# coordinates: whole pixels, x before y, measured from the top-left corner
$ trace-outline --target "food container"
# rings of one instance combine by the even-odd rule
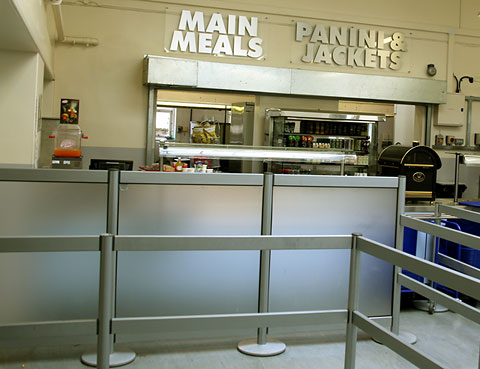
[[[54,156],[59,157],[81,157],[82,153],[81,146],[81,140],[89,137],[84,136],[78,124],[59,124],[53,135],[48,138],[55,138],[54,151]]]

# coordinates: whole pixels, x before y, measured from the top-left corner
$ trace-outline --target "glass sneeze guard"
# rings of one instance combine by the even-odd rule
[[[296,148],[271,147],[253,146],[198,144],[190,144],[170,142],[165,142],[159,144],[159,154],[160,158],[171,157],[201,157],[236,160],[248,160],[271,161],[316,163],[349,164],[356,164],[357,160],[357,155],[348,153],[329,151],[322,149],[314,150],[310,149],[308,150]]]

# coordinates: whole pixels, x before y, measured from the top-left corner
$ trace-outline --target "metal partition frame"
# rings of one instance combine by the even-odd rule
[[[480,300],[480,280],[456,272],[422,259],[354,234],[354,239],[352,243],[352,253],[357,254],[351,258],[351,278],[358,277],[359,270],[358,260],[360,253],[364,252],[400,267],[439,282],[447,286],[454,288],[470,296]],[[422,369],[445,369],[444,365],[429,355],[424,353],[374,322],[358,311],[358,287],[356,283],[350,283],[349,302],[347,329],[347,341],[345,355],[345,369],[355,369],[355,361],[357,334],[358,327],[368,334],[375,340],[382,343],[410,362]],[[426,293],[429,298],[444,303],[452,310],[476,322],[480,322],[480,311],[431,288],[400,273],[398,277],[398,284],[404,284],[416,292],[421,293]]]
[[[194,173],[180,173],[158,172],[140,172],[122,171],[120,175],[120,184],[146,184],[193,185],[246,186],[250,185],[255,186],[263,186],[263,174],[236,174],[216,173],[212,174]]]
[[[343,187],[366,188],[399,188],[399,182],[398,178],[394,177],[348,176],[323,176],[301,175],[282,175],[276,174],[274,177],[274,186],[284,186],[307,187]]]
[[[0,253],[23,252],[63,252],[100,251],[99,236],[69,236],[45,237],[0,237]],[[97,334],[96,320],[90,319],[83,319],[81,320],[47,321],[28,323],[21,323],[0,325],[0,338],[10,339],[27,337],[31,338],[54,337],[76,335],[93,335]]]
[[[417,227],[422,227],[427,226],[429,230],[429,232],[439,232],[438,238],[446,239],[447,240],[480,250],[480,238],[477,236],[447,228],[438,225],[437,228],[428,227],[430,223],[426,222],[422,223],[415,222]],[[456,217],[480,224],[480,213],[476,212],[457,206],[445,205],[437,202],[435,205],[436,209],[435,217],[438,221],[442,218],[443,214]],[[480,269],[451,257],[442,253],[438,252],[437,257],[437,262],[468,275],[476,278],[480,278]],[[410,222],[410,219],[405,219],[404,222]]]
[[[10,337],[30,334],[44,337],[49,336],[70,335],[71,331],[91,333],[98,328],[98,368],[107,369],[111,363],[111,340],[114,333],[149,332],[163,330],[203,329],[212,325],[231,328],[248,327],[265,328],[270,326],[333,323],[347,323],[347,342],[345,354],[345,369],[355,368],[356,328],[360,328],[416,365],[427,369],[444,367],[434,359],[414,348],[358,311],[360,252],[364,252],[400,267],[435,280],[480,300],[480,283],[477,279],[407,254],[402,251],[365,238],[358,234],[326,236],[203,236],[120,236],[112,234],[103,234],[99,236],[22,237],[0,237],[0,252],[77,251],[101,251],[98,327],[94,320],[81,321],[51,322],[0,326],[0,335]],[[263,312],[248,314],[231,314],[167,317],[115,318],[113,310],[115,281],[115,252],[120,251],[134,252],[172,250],[266,250],[329,249],[351,249],[349,299],[347,310],[305,311],[273,313]],[[430,298],[439,300],[453,310],[476,322],[480,322],[480,311],[429,287],[412,280],[400,273],[396,281],[420,293],[428,293]],[[400,215],[398,219],[401,226],[406,226],[480,249],[480,238]],[[215,183],[227,184],[226,177],[220,177],[216,180],[208,175],[174,181],[173,177],[162,175],[133,175],[125,171],[116,186],[127,183]],[[355,183],[360,187],[373,187],[362,177],[326,178],[327,184],[334,186]],[[67,173],[63,171],[47,173],[44,181],[58,181],[73,182],[82,177],[82,173]],[[38,173],[20,171],[7,175],[0,170],[0,180],[36,180]],[[301,176],[294,180],[286,176],[278,176],[278,185],[289,186],[298,181],[310,187],[315,181]],[[393,178],[375,178],[370,181],[377,187],[396,187],[403,181]],[[236,183],[242,185],[247,181],[262,186],[263,175],[248,175],[246,180],[239,179]],[[91,182],[103,181],[100,177],[106,173],[92,173]],[[109,212],[119,208],[109,204]],[[115,228],[114,223],[108,223],[110,228]],[[108,196],[115,197],[116,192]]]
[[[349,188],[393,188],[397,189],[397,200],[395,212],[396,216],[395,233],[395,247],[400,250],[403,250],[403,227],[400,223],[400,216],[404,213],[406,180],[405,176],[393,177],[389,177],[335,176],[321,176],[320,182],[318,176],[304,175],[280,175],[276,174],[274,177],[274,186],[322,187]],[[396,283],[397,274],[402,270],[396,266],[393,276],[392,310],[391,331],[412,343],[416,342],[416,337],[408,332],[399,333],[400,317],[401,286]]]
[[[92,171],[61,169],[12,169],[2,168],[0,171],[0,181],[23,182],[48,182],[71,183],[108,183],[108,172],[104,170]]]
[[[99,235],[91,236],[35,236],[13,237],[0,237],[0,253],[25,252],[64,252],[99,251]],[[0,338],[35,338],[80,335],[97,335],[96,320],[90,319],[81,320],[47,321],[28,323],[5,324],[0,326]],[[1,168],[0,173],[0,181],[11,182],[45,182],[68,183],[107,183],[107,171],[89,171],[45,169],[19,169]]]

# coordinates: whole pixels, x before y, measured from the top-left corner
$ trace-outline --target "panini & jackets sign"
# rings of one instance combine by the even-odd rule
[[[296,36],[295,40],[298,42],[307,41],[305,54],[301,59],[302,62],[344,66],[388,69],[397,70],[401,68],[403,56],[406,49],[405,37],[402,33],[398,32],[388,35],[383,31],[342,26],[341,27],[318,24],[312,24],[301,22],[297,22],[296,27]]]

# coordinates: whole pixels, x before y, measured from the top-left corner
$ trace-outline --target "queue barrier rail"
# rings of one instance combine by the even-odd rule
[[[461,261],[439,252],[438,251],[437,258],[438,262],[451,268],[462,272],[466,274],[474,277],[480,279],[480,269],[477,267]],[[469,210],[461,207],[448,205],[438,204],[436,210],[437,215],[441,214],[445,214],[453,216],[473,222],[478,223],[480,228],[480,213]],[[478,242],[475,248],[478,251]]]
[[[108,368],[112,342],[111,337],[117,333],[143,333],[161,330],[183,330],[202,329],[213,326],[231,328],[286,326],[305,324],[346,323],[347,329],[345,360],[345,369],[355,369],[356,335],[359,328],[403,357],[421,368],[445,368],[438,361],[402,340],[396,335],[368,318],[358,310],[360,263],[360,253],[366,253],[393,264],[435,280],[480,300],[480,281],[475,278],[405,253],[354,233],[348,236],[199,236],[116,236],[108,233],[97,236],[25,237],[0,237],[0,252],[79,251],[91,250],[100,252],[100,278],[98,320],[47,322],[0,326],[0,337],[23,334],[28,331],[35,331],[40,335],[66,335],[71,325],[81,325],[86,333],[96,330],[98,336],[97,345],[98,360],[97,367],[103,369]],[[351,249],[349,297],[347,309],[317,311],[305,311],[181,316],[116,318],[112,315],[113,293],[115,275],[114,262],[115,252],[163,251],[172,250],[271,250],[302,249]],[[480,322],[480,312],[476,309],[449,297],[400,273],[398,283],[405,284],[419,293],[429,292],[432,299],[437,299],[456,312],[476,322]]]
[[[400,219],[400,225],[430,234],[437,238],[453,242],[480,251],[480,237],[460,231],[429,222],[427,220],[415,219],[401,214]],[[445,205],[437,203],[435,210],[435,219],[442,219],[444,214],[468,220],[476,223],[480,223],[480,213],[475,212],[455,206]],[[461,272],[464,274],[480,279],[480,269],[476,267],[451,257],[440,252],[437,252],[437,262],[450,268]]]
[[[440,278],[443,284],[451,286],[451,281],[459,291],[474,292],[473,297],[478,297],[479,283],[476,274],[469,277],[362,237],[357,234],[346,236],[234,236],[230,237],[162,236],[116,236],[119,186],[123,183],[148,183],[146,174],[139,180],[128,178],[129,173],[122,172],[122,181],[118,171],[103,171],[83,173],[63,171],[34,172],[23,170],[0,171],[0,180],[62,182],[108,183],[107,233],[99,236],[69,236],[47,237],[42,236],[14,237],[0,237],[0,252],[51,252],[74,251],[100,251],[100,282],[97,319],[8,324],[0,326],[0,338],[66,336],[74,334],[97,335],[97,368],[109,368],[109,355],[113,349],[114,333],[149,332],[161,330],[201,329],[206,326],[219,325],[232,328],[244,326],[265,328],[276,325],[318,324],[339,322],[346,323],[347,333],[345,369],[353,369],[355,364],[356,330],[360,328],[405,358],[421,368],[437,368],[445,367],[400,339],[394,328],[393,320],[399,315],[399,296],[392,309],[392,331],[388,331],[358,311],[360,253],[366,252],[396,265],[406,265],[411,270],[423,275],[426,264],[429,268],[429,278]],[[351,248],[351,262],[348,308],[339,310],[287,312],[276,313],[262,312],[247,314],[232,314],[161,317],[114,318],[114,299],[116,264],[115,255],[116,251],[191,250],[258,250],[268,255],[270,250],[307,249],[346,249]],[[401,239],[403,232],[397,231],[405,226],[424,231],[478,249],[478,237],[451,230],[426,222],[403,216],[405,177],[389,181],[389,186],[398,187],[396,247],[402,244]],[[476,322],[480,319],[478,310],[401,274],[401,268],[397,266],[395,270],[394,290],[403,285],[442,304]],[[260,180],[252,175],[244,184],[261,185]],[[459,209],[442,208],[445,212]],[[473,218],[477,214],[466,214]],[[195,176],[195,184],[200,180]],[[464,290],[466,284],[468,291]]]

